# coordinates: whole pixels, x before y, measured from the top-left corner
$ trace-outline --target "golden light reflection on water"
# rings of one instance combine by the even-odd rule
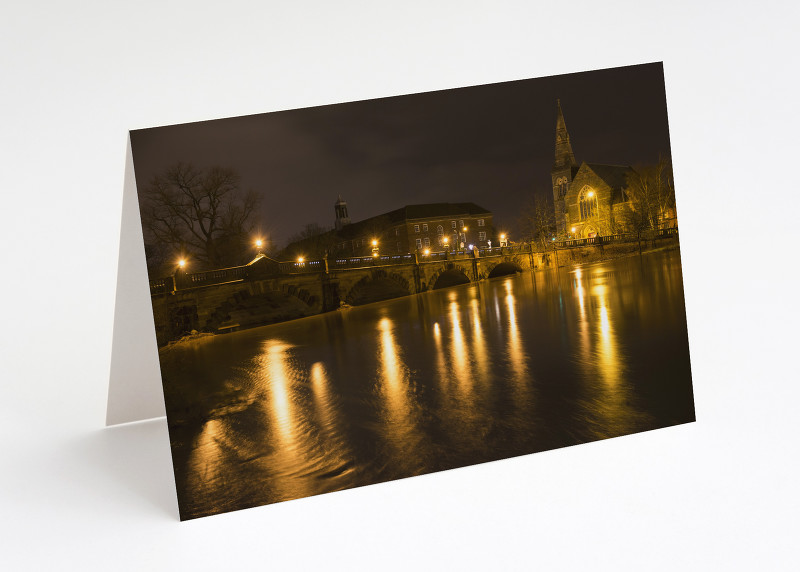
[[[460,315],[460,307],[457,301],[452,301],[449,306],[449,313],[451,332],[450,355],[453,371],[453,375],[458,387],[460,395],[465,398],[469,393],[472,383],[472,374],[469,362],[468,350],[465,341],[465,336],[461,326]]]
[[[331,405],[331,398],[329,388],[330,383],[326,372],[324,366],[321,362],[315,362],[312,366],[310,371],[311,387],[314,398],[316,410],[322,426],[329,429],[333,427],[335,420]]]
[[[508,293],[505,297],[506,308],[508,315],[508,331],[509,341],[508,354],[515,380],[519,384],[526,384],[528,373],[526,361],[526,352],[522,342],[519,326],[516,313],[516,301],[514,295],[510,293],[509,289],[511,281],[509,279],[506,283]]]
[[[267,390],[270,394],[268,402],[271,406],[271,411],[275,426],[278,430],[278,436],[282,447],[293,449],[295,445],[296,421],[293,416],[293,410],[289,394],[291,370],[287,361],[287,353],[289,346],[276,342],[270,341],[266,343],[265,360],[265,377],[267,381]]]
[[[478,299],[474,297],[470,302],[470,308],[472,315],[472,351],[474,358],[475,370],[475,380],[481,383],[488,384],[490,375],[490,365],[481,320],[481,311]]]
[[[580,364],[586,380],[586,394],[583,402],[588,420],[593,420],[588,426],[598,439],[633,431],[636,424],[641,421],[642,415],[629,403],[630,389],[625,379],[625,357],[620,348],[615,329],[615,313],[610,301],[610,288],[603,268],[596,268],[585,278],[589,283],[589,293],[588,297],[576,271],[576,294],[579,300],[579,314]]]
[[[192,486],[205,495],[218,496],[222,485],[220,475],[220,462],[223,457],[223,450],[219,440],[222,436],[222,422],[218,419],[211,419],[205,423],[195,441],[189,463],[192,468],[190,475],[192,479]]]
[[[409,392],[409,372],[402,358],[402,354],[395,338],[393,321],[385,317],[378,322],[379,340],[379,364],[378,375],[379,387],[384,401],[386,417],[384,427],[387,440],[396,451],[403,456],[403,462],[412,465],[418,464],[419,457],[414,451],[421,437],[417,425],[417,420]]]

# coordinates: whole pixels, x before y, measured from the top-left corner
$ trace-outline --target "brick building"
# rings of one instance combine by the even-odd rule
[[[612,234],[624,230],[630,209],[624,190],[627,177],[631,170],[630,166],[609,165],[583,162],[579,165],[574,156],[561,107],[558,100],[556,130],[555,159],[551,172],[557,233],[561,236],[569,236],[581,238]]]
[[[335,205],[336,216],[334,229],[323,234],[290,244],[284,250],[284,256],[321,256],[325,254],[332,256],[367,256],[374,252],[381,254],[401,254],[426,251],[436,252],[468,249],[471,245],[475,248],[486,248],[491,240],[497,247],[493,224],[493,216],[491,212],[473,203],[439,203],[410,205],[357,222],[351,222],[347,214],[347,204],[340,196]]]
[[[431,252],[469,248],[469,244],[484,249],[493,238],[492,213],[473,203],[434,203],[430,204],[409,205],[393,211],[350,224],[342,225],[340,230],[336,232],[337,241],[333,250],[334,254],[364,255],[373,251],[372,241],[377,241],[378,251],[383,254],[397,254],[423,251],[428,248]]]

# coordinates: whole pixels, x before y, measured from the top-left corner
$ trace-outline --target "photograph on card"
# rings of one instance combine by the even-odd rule
[[[654,63],[130,131],[130,137],[180,515],[187,519],[322,494],[693,422],[695,418],[680,252],[674,166],[671,159],[663,65]]]

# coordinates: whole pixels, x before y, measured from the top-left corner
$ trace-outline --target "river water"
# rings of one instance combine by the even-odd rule
[[[180,510],[183,519],[281,501],[633,433],[695,420],[680,260],[678,250],[648,254],[578,268],[530,272],[339,311],[285,323],[196,340],[162,351],[161,359]]]

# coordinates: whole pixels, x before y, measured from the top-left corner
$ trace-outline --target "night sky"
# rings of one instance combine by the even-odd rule
[[[495,213],[495,227],[515,233],[519,211],[535,193],[551,194],[550,169],[554,158],[556,99],[560,99],[577,161],[631,165],[656,162],[660,153],[669,156],[670,150],[662,64],[658,63],[463,88],[133,131],[130,135],[138,188],[144,189],[154,175],[181,160],[199,167],[220,166],[233,168],[241,175],[242,187],[264,195],[257,225],[272,245],[280,247],[306,224],[334,225],[334,203],[340,193],[347,203],[353,223],[409,204],[471,201]]]

